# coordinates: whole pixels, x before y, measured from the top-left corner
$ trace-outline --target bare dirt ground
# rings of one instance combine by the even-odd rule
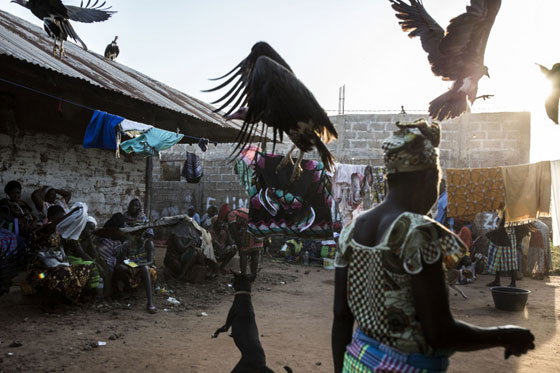
[[[171,284],[174,294],[159,294],[155,297],[158,313],[151,316],[144,311],[145,299],[141,291],[114,304],[111,310],[98,311],[91,304],[61,307],[52,313],[44,313],[37,303],[36,297],[25,297],[16,292],[0,298],[0,372],[124,372],[133,371],[162,372],[229,372],[241,357],[231,338],[223,333],[217,340],[209,337],[224,322],[233,298],[233,291],[228,285],[229,276],[223,276],[200,285]],[[253,301],[263,347],[266,352],[268,365],[277,372],[283,372],[282,366],[289,365],[296,372],[332,372],[330,348],[330,332],[332,317],[333,272],[318,268],[284,264],[266,260],[254,288]],[[531,328],[536,335],[537,349],[522,358],[503,359],[503,349],[494,349],[480,352],[454,354],[449,372],[557,372],[560,365],[559,300],[560,277],[554,276],[541,281],[527,279],[519,282],[519,286],[532,290],[526,311],[521,313],[502,312],[494,308],[490,291],[483,285],[491,279],[487,276],[481,276],[477,283],[462,287],[470,299],[465,300],[450,290],[453,313],[457,318],[479,325],[516,324]],[[181,305],[173,306],[166,301],[169,295],[181,300]],[[99,341],[107,343],[103,346],[97,346]]]

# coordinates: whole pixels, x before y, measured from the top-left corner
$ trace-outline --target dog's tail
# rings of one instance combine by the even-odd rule
[[[289,373],[293,373],[293,370],[288,366],[284,366],[284,369]]]

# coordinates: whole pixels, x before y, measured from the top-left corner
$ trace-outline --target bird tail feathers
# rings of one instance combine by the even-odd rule
[[[466,94],[455,90],[450,90],[430,102],[429,111],[431,117],[435,120],[441,121],[447,119],[451,119],[459,116],[465,112],[470,110],[470,106]]]
[[[80,43],[83,49],[87,51],[88,49],[84,42],[81,39],[73,28],[70,22],[68,20],[67,22],[63,22],[63,25],[64,29],[68,36],[69,36],[75,41]]]
[[[315,145],[319,154],[324,165],[326,170],[331,172],[334,171],[334,165],[335,159],[334,157],[329,151],[323,142],[319,141],[317,141]]]

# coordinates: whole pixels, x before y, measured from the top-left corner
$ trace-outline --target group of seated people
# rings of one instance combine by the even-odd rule
[[[12,279],[21,271],[26,271],[26,285],[29,292],[54,296],[76,303],[84,295],[91,294],[101,306],[106,305],[105,301],[122,292],[143,285],[147,299],[146,310],[151,313],[157,312],[153,302],[152,285],[156,278],[156,269],[154,263],[154,231],[143,211],[141,202],[137,197],[131,200],[126,211],[114,214],[102,227],[98,227],[95,219],[88,215],[86,204],[78,202],[69,208],[71,192],[46,186],[35,190],[31,195],[37,214],[22,198],[22,185],[16,181],[9,181],[4,190],[7,196],[0,201],[0,266],[1,294],[9,291]],[[164,260],[164,274],[166,281],[171,278],[195,283],[203,280],[208,272],[212,275],[220,274],[239,250],[242,273],[246,273],[248,262],[252,273],[257,273],[258,259],[262,242],[248,234],[246,210],[233,210],[226,204],[219,210],[211,205],[201,219],[194,219],[193,209],[189,209],[190,223],[175,224],[167,230],[167,249]],[[210,242],[211,256],[203,249],[203,228]]]
[[[145,284],[148,312],[156,313],[152,298],[152,282],[155,278],[153,231],[146,229],[125,233],[120,228],[131,227],[148,222],[139,199],[133,198],[125,212],[114,214],[101,229],[97,229],[97,221],[87,214],[87,204],[75,203],[71,210],[68,206],[71,196],[71,192],[46,186],[35,190],[31,196],[38,213],[34,214],[32,208],[21,199],[22,185],[16,181],[10,181],[3,190],[8,196],[0,201],[0,253],[1,281],[0,294],[8,292],[12,279],[21,271],[26,270],[26,287],[30,292],[47,295],[46,299],[62,298],[75,303],[85,294],[89,293],[95,296],[100,304],[117,292]]]

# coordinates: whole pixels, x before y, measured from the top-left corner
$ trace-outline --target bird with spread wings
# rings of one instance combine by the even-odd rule
[[[266,42],[258,42],[251,48],[251,53],[232,70],[223,76],[214,80],[228,79],[216,87],[205,92],[211,92],[232,85],[226,94],[212,104],[223,103],[216,111],[221,111],[231,105],[230,109],[224,115],[227,119],[243,119],[243,126],[236,140],[237,145],[232,154],[238,153],[255,138],[260,126],[263,139],[267,137],[268,127],[272,128],[274,146],[278,139],[282,141],[284,132],[291,139],[294,145],[285,157],[280,167],[294,162],[291,156],[296,147],[301,151],[292,172],[291,182],[300,176],[302,170],[300,165],[304,154],[316,148],[326,169],[332,171],[334,166],[334,158],[324,144],[338,137],[337,132],[325,111],[318,103],[314,96],[294,74],[291,68],[277,52]]]
[[[558,116],[559,105],[560,95],[560,63],[555,63],[550,70],[543,65],[537,64],[540,68],[542,73],[551,81],[552,85],[552,90],[550,94],[545,103],[545,106],[548,117],[557,124],[559,123]]]
[[[72,26],[70,20],[78,22],[87,23],[101,22],[107,20],[116,12],[109,10],[111,7],[105,7],[106,2],[99,4],[99,0],[96,0],[92,5],[90,0],[84,5],[82,1],[80,6],[65,5],[59,0],[12,0],[11,2],[16,3],[28,9],[37,17],[43,21],[45,30],[50,37],[54,39],[53,55],[59,54],[59,58],[62,58],[65,52],[64,47],[64,42],[69,37],[75,41],[80,43],[83,49],[87,50],[87,46],[80,38]]]
[[[390,0],[401,27],[412,38],[419,35],[423,49],[427,52],[432,72],[446,81],[453,81],[451,88],[445,93],[430,102],[429,111],[430,115],[433,119],[440,120],[455,118],[468,111],[477,98],[487,98],[491,95],[477,97],[478,81],[485,75],[489,77],[488,69],[484,64],[484,54],[491,29],[501,5],[501,0],[472,0],[464,13],[452,19],[449,24],[446,31],[428,14],[420,0],[409,0],[410,4],[400,0]]]

